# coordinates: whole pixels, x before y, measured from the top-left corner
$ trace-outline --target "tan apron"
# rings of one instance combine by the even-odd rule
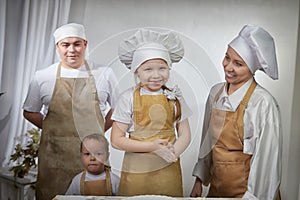
[[[135,153],[125,152],[119,188],[119,195],[122,196],[147,195],[165,195],[177,197],[183,196],[181,167],[179,159],[176,163],[168,163],[154,153]],[[145,141],[153,141],[157,139],[167,139],[171,142],[174,143],[176,139],[174,125],[176,118],[174,110],[174,100],[168,100],[165,95],[144,95],[140,96],[140,86],[134,92],[133,110],[134,114],[134,123],[135,131],[130,134],[130,138],[134,140]],[[180,114],[180,105],[177,100],[177,109]]]
[[[60,78],[61,62],[58,67],[55,86],[47,115],[43,122],[43,126],[38,157],[38,172],[36,194],[38,200],[48,200],[53,198],[57,195],[65,193],[73,177],[82,170],[82,165],[80,157],[80,138],[92,133],[103,133],[104,121],[100,111],[97,92],[93,77],[86,61],[85,64],[89,77],[87,78]]]
[[[105,180],[86,181],[85,182],[86,172],[84,169],[80,182],[80,191],[81,195],[88,196],[112,196],[112,187],[110,175],[110,168],[107,166],[105,166],[106,178]]]
[[[250,170],[250,162],[252,155],[245,154],[243,153],[244,129],[244,112],[250,98],[257,84],[253,81],[238,108],[236,112],[232,112],[219,110],[212,108],[211,121],[210,127],[213,131],[212,135],[217,142],[216,143],[212,150],[212,155],[213,165],[211,170],[212,176],[208,197],[226,197],[237,198],[243,196],[247,189],[248,178]],[[223,120],[225,119],[223,127],[216,127],[217,123],[213,124],[214,121],[219,122]],[[216,97],[215,101],[219,96],[223,88],[222,87]],[[221,129],[221,132],[215,131]]]

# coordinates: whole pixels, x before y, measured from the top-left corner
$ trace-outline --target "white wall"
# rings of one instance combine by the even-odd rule
[[[296,192],[292,192],[292,194],[289,199],[300,199],[300,158],[299,154],[300,150],[300,133],[300,126],[299,122],[300,116],[300,108],[299,104],[300,100],[300,80],[296,78],[295,81],[293,101],[293,105],[291,123],[291,128],[290,141],[288,150],[289,154],[288,156],[289,158],[288,163],[290,163],[288,166],[288,171],[287,176],[287,180],[292,180],[287,183],[287,190],[292,191],[298,191],[298,197]],[[299,77],[300,75],[300,34],[298,34],[298,44],[296,68],[295,77]],[[300,15],[299,18],[300,20]]]
[[[175,31],[183,38],[186,51],[186,58],[178,65],[174,66],[174,77],[171,81],[171,85],[177,82],[183,88],[186,99],[194,111],[191,123],[193,134],[193,141],[182,157],[184,180],[184,193],[188,196],[193,183],[191,171],[197,157],[203,112],[203,104],[210,86],[214,83],[223,80],[223,73],[221,64],[227,45],[236,35],[244,24],[257,24],[263,27],[271,33],[275,39],[276,43],[277,57],[279,65],[279,81],[273,81],[262,73],[257,73],[256,80],[271,92],[278,101],[282,112],[283,131],[284,135],[283,168],[283,175],[281,191],[283,199],[298,199],[298,191],[288,186],[299,185],[298,178],[295,178],[294,174],[300,175],[297,169],[290,166],[299,166],[299,157],[289,157],[289,151],[297,151],[294,155],[300,153],[299,148],[292,148],[297,144],[290,142],[291,130],[292,103],[294,87],[299,12],[299,0],[253,0],[249,1],[227,0],[189,0],[185,1],[177,0],[155,0],[151,1],[131,0],[92,0],[86,1],[73,0],[71,9],[70,22],[77,22],[82,23],[86,26],[87,36],[89,40],[90,57],[98,63],[109,64],[116,72],[120,78],[123,89],[133,83],[131,76],[119,62],[117,56],[117,47],[120,40],[127,37],[140,27],[155,27],[159,29],[170,29]],[[119,152],[113,152],[112,158],[116,155],[115,159],[111,160],[112,165],[118,165]],[[293,134],[293,139],[299,139],[299,135]]]

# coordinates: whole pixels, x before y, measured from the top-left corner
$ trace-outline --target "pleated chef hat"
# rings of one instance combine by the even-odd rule
[[[278,69],[277,62],[276,58],[275,45],[274,41],[272,37],[267,31],[260,27],[252,25],[245,25],[239,33],[239,35],[229,43],[229,46],[233,48],[242,58],[248,66],[251,72],[254,74],[256,70],[261,70],[274,80],[278,78]]]
[[[83,25],[75,23],[70,23],[65,25],[64,25],[56,29],[53,35],[55,38],[55,44],[56,44],[61,40],[68,37],[76,37],[80,38],[84,40],[88,40],[86,38],[85,29]]]
[[[119,44],[118,53],[120,61],[125,64],[127,68],[129,68],[134,73],[138,67],[143,63],[148,60],[158,58],[162,59],[166,61],[169,67],[175,62],[179,62],[182,58],[184,54],[184,48],[180,39],[177,35],[172,32],[168,32],[162,33],[150,30],[144,29],[139,29],[134,35],[123,41]]]

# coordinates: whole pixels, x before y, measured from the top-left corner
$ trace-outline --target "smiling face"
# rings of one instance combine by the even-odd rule
[[[169,78],[169,74],[170,72],[169,67],[165,61],[161,59],[152,59],[147,61],[146,61],[142,64],[140,66],[135,72],[139,79],[141,84],[141,87],[151,92],[155,92],[160,90],[163,85],[165,85]]]
[[[104,167],[105,167],[104,163],[108,160],[109,154],[106,145],[104,141],[93,138],[87,138],[83,140],[81,152],[81,159],[84,166],[86,170],[90,173],[94,175],[98,175],[104,172]]]
[[[85,51],[87,46],[87,41],[84,40],[80,38],[74,37],[69,37],[59,41],[56,46],[57,51],[61,59],[62,63],[63,66],[67,68],[73,68],[75,69],[80,67],[84,62]]]
[[[222,64],[223,64],[225,75],[225,79],[228,84],[229,84],[228,91],[232,91],[232,92],[238,89],[239,88],[251,78],[253,77],[253,75],[249,69],[247,65],[241,57],[235,52],[233,48],[229,47],[228,47],[227,51]]]

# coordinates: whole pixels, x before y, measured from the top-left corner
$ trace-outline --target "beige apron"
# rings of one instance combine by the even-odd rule
[[[165,195],[177,197],[183,196],[181,167],[179,159],[176,163],[168,163],[154,153],[134,153],[126,152],[124,157],[118,195],[124,196],[143,195]],[[171,142],[174,143],[176,139],[174,125],[176,118],[174,110],[174,100],[168,100],[165,95],[144,95],[140,96],[140,86],[134,92],[133,110],[134,114],[134,123],[135,131],[130,134],[130,138],[134,140],[145,141],[153,141],[157,139],[167,139]],[[180,113],[180,105],[178,101],[177,102],[178,113]]]
[[[211,183],[208,197],[228,197],[235,198],[243,196],[247,189],[248,178],[250,170],[250,162],[252,155],[245,154],[243,153],[244,127],[243,118],[244,120],[244,112],[250,98],[257,84],[253,81],[238,108],[236,112],[232,112],[219,110],[213,108],[211,116],[211,130],[218,130],[222,129],[221,133],[216,133],[219,131],[213,131],[212,135],[217,142],[213,148],[212,153],[213,166],[211,171],[212,175]],[[223,127],[216,127],[217,123],[213,124],[214,121],[218,122],[224,120],[225,119]],[[223,88],[222,87],[216,97],[215,101],[219,96]]]
[[[93,133],[103,133],[104,121],[100,111],[97,92],[95,85],[94,80],[86,61],[85,64],[89,77],[87,78],[60,78],[61,62],[58,67],[55,86],[47,115],[43,122],[43,126],[38,157],[38,172],[36,194],[38,200],[48,200],[53,198],[57,195],[65,193],[73,177],[82,170],[82,165],[80,157],[80,137]]]
[[[105,180],[86,181],[85,182],[86,172],[84,169],[80,182],[80,191],[81,195],[88,196],[112,196],[112,187],[110,175],[110,168],[107,166],[105,166],[106,178]]]

